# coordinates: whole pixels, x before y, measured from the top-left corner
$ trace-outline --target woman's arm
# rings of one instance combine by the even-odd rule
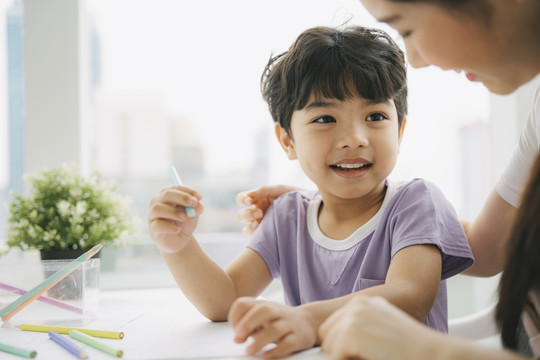
[[[475,262],[470,268],[465,271],[466,275],[489,277],[502,271],[506,260],[505,253],[506,240],[517,209],[508,203],[493,189],[489,195],[480,213],[472,223],[462,222],[471,249],[475,258]]]
[[[334,360],[361,358],[365,360],[393,360],[397,359],[408,360],[525,360],[525,358],[512,352],[484,347],[468,341],[446,336],[423,325],[381,297],[371,297],[357,296],[330,316],[319,328],[319,336],[321,340],[321,348]]]

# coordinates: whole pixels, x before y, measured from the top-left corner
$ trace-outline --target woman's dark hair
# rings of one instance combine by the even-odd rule
[[[540,262],[538,258],[540,251],[540,156],[538,156],[531,170],[531,176],[522,198],[522,202],[517,212],[515,222],[507,242],[508,256],[499,286],[499,300],[496,311],[496,320],[501,330],[502,341],[504,346],[515,350],[518,344],[517,335],[518,328],[523,310],[528,304],[528,295],[529,291],[540,288]]]
[[[344,100],[357,94],[367,100],[375,102],[394,100],[400,126],[407,112],[407,91],[405,58],[403,53],[390,36],[381,30],[352,26],[341,30],[327,27],[316,27],[307,30],[300,35],[288,51],[271,58],[265,68],[261,78],[261,89],[264,99],[268,104],[273,120],[281,125],[290,134],[290,124],[293,111],[304,109],[311,96]]]

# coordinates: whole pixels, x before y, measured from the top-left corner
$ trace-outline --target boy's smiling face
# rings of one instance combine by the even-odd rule
[[[304,109],[294,111],[291,120],[291,138],[281,126],[276,125],[276,134],[289,159],[297,159],[306,175],[316,184],[325,200],[334,197],[338,199],[356,199],[371,195],[379,196],[384,187],[384,182],[395,166],[405,123],[399,128],[396,109],[393,101],[378,103],[372,103],[358,96],[354,96],[344,101],[326,98],[317,99],[312,95]]]

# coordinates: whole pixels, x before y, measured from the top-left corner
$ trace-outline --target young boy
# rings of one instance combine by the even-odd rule
[[[378,30],[355,27],[340,29],[317,27],[303,32],[287,52],[270,59],[262,78],[262,90],[275,123],[276,136],[290,160],[297,159],[307,176],[317,185],[318,191],[287,193],[273,202],[245,250],[224,271],[205,254],[192,235],[198,221],[185,216],[185,206],[194,206],[198,214],[202,213],[201,197],[195,190],[182,186],[167,187],[152,199],[148,218],[151,236],[158,246],[182,291],[203,314],[213,321],[229,320],[236,332],[235,342],[245,342],[250,336],[253,340],[246,350],[253,355],[270,343],[276,346],[263,352],[265,357],[281,357],[318,344],[316,329],[334,311],[356,294],[382,296],[425,324],[441,331],[447,331],[446,290],[445,279],[466,269],[473,261],[463,230],[451,205],[434,185],[419,179],[397,184],[387,180],[395,164],[404,130],[407,106],[406,70],[403,53],[387,34]],[[255,299],[274,278],[281,278],[287,306]]]

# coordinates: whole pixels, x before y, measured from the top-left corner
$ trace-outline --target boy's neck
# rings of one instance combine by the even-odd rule
[[[386,194],[387,186],[383,186],[381,190],[376,193],[370,195],[359,199],[344,199],[328,198],[321,194],[322,200],[318,216],[318,224],[321,231],[325,236],[335,240],[342,240],[347,238],[354,232],[369,221],[378,212],[382,205]]]

